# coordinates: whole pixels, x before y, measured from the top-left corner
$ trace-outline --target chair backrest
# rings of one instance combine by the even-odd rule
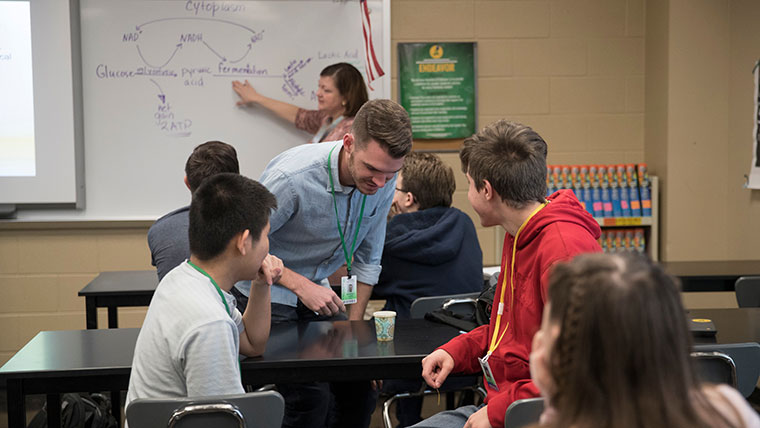
[[[131,402],[126,411],[127,421],[130,427],[137,428],[199,428],[203,427],[234,428],[242,427],[257,428],[277,428],[281,426],[284,413],[284,401],[281,395],[274,391],[265,391],[244,394],[209,397],[152,399],[137,399]]]
[[[747,398],[751,395],[760,376],[760,344],[753,342],[748,343],[726,344],[710,344],[694,345],[694,352],[717,352],[725,354],[734,362],[736,374],[736,389]]]
[[[519,428],[538,423],[541,414],[544,408],[544,402],[543,398],[530,398],[517,400],[510,404],[505,415],[505,428]]]
[[[456,312],[461,313],[474,314],[476,301],[480,293],[474,292],[472,293],[467,293],[450,295],[423,297],[417,299],[413,301],[410,310],[410,316],[414,319],[420,319],[424,318],[425,314],[439,308],[444,307]]]
[[[760,307],[760,276],[745,276],[737,279],[735,286],[736,297],[739,308],[748,307]]]
[[[691,353],[691,357],[696,359],[696,366],[698,374],[701,380],[712,383],[724,383],[736,388],[737,386],[736,365],[732,358],[725,353],[713,351],[695,351]]]

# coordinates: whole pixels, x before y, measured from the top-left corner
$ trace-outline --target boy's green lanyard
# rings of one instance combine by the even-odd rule
[[[228,314],[232,317],[232,314],[227,302],[220,288],[214,279],[206,272],[201,268],[193,263],[188,259],[188,264],[194,268],[199,272],[208,278],[217,291]]]
[[[187,261],[189,265],[208,278],[218,293],[226,310],[230,317],[232,317],[232,314],[226,299],[223,294],[222,291],[214,279],[204,270],[198,266],[193,263],[188,259]],[[242,368],[239,360],[239,373],[242,378]]]
[[[361,224],[367,195],[363,195],[363,197],[358,220],[350,253],[348,252],[343,232],[340,225],[336,198],[334,188],[334,181],[332,176],[331,163],[331,156],[334,150],[338,146],[334,146],[331,150],[328,156],[328,165],[327,163],[329,180],[331,185],[331,191],[333,199],[337,225],[346,262],[347,270],[347,274],[350,279],[351,273],[352,258]],[[346,220],[348,223],[348,218]]]

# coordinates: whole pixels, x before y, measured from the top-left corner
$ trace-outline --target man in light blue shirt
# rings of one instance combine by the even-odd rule
[[[356,115],[351,132],[345,135],[342,141],[298,146],[272,159],[259,180],[277,197],[278,207],[270,219],[270,252],[283,260],[285,270],[278,284],[272,287],[272,322],[345,318],[346,304],[322,281],[346,263],[357,282],[357,303],[349,306],[349,319],[361,320],[368,300],[380,274],[387,216],[394,193],[395,176],[412,147],[412,134],[408,114],[401,106],[390,100],[373,100],[366,103]],[[288,394],[296,385],[278,386],[286,401],[286,413],[283,427],[326,426],[328,400],[326,384],[298,386],[298,394]],[[349,386],[332,384],[330,389],[336,398],[336,426],[359,427],[369,425],[369,415],[364,402],[357,403],[363,396],[355,384]]]

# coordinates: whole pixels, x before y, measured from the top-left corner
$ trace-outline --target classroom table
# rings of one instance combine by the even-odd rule
[[[118,307],[137,306],[148,306],[158,284],[157,274],[155,270],[145,271],[120,271],[102,272],[82,289],[77,295],[85,297],[86,309],[86,329],[98,329],[97,307],[108,307],[108,328],[118,328]]]
[[[696,318],[711,319],[716,327],[717,333],[714,337],[704,337],[694,336],[694,343],[716,343],[723,344],[734,343],[755,342],[760,343],[760,308],[733,308],[731,309],[694,309],[687,311],[690,318]]]
[[[664,269],[670,274],[677,277],[681,280],[682,290],[687,292],[708,291],[734,291],[734,284],[739,277],[744,276],[760,275],[760,260],[730,260],[728,261],[705,261],[683,262],[660,262]]]
[[[265,354],[261,357],[244,359],[241,364],[243,383],[250,384],[366,380],[390,378],[420,378],[421,359],[440,345],[459,334],[458,329],[424,320],[399,320],[396,329],[396,336],[393,342],[376,342],[373,321],[345,321],[277,324],[273,326]],[[44,331],[39,333],[7,362],[0,370],[0,377],[7,381],[8,423],[9,428],[25,427],[25,396],[31,394],[47,394],[48,427],[60,427],[60,394],[67,392],[127,390],[134,348],[139,329]],[[113,414],[119,418],[121,404],[118,398],[112,402]]]

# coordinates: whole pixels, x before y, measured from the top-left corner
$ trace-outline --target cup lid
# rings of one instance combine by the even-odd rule
[[[375,317],[394,317],[396,316],[396,312],[394,311],[377,311],[373,313],[374,318]]]

